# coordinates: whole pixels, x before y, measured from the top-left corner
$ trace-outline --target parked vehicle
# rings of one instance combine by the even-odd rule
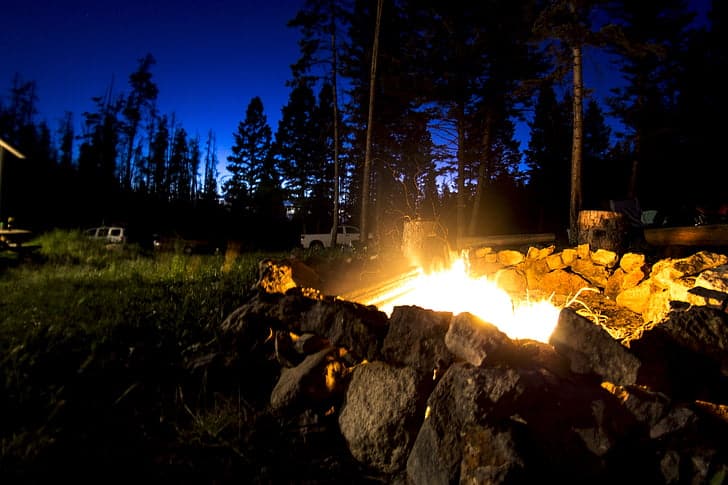
[[[181,252],[185,254],[217,254],[225,250],[225,243],[219,240],[200,238],[194,238],[174,233],[165,235],[157,234],[153,235],[153,247],[155,251],[164,252]]]
[[[312,249],[322,248],[331,246],[331,232],[319,233],[309,234],[305,233],[301,234],[300,241],[301,246],[305,249],[311,248]],[[339,225],[337,228],[337,245],[342,246],[353,246],[354,242],[360,240],[360,231],[358,227],[350,225]]]
[[[119,226],[100,226],[98,227],[90,228],[85,230],[84,234],[88,237],[95,240],[100,240],[109,243],[121,244],[127,242],[127,237],[126,228]]]

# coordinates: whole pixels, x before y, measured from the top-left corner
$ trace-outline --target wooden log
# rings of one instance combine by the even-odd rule
[[[579,244],[589,244],[591,250],[604,249],[618,252],[622,252],[626,246],[628,234],[628,225],[625,216],[621,213],[613,211],[599,210],[581,210],[578,216],[578,237],[577,239]]]
[[[556,237],[554,233],[533,233],[531,234],[511,234],[484,236],[463,237],[459,239],[459,245],[458,249],[469,249],[483,247],[513,247],[540,244],[548,244],[556,242]]]
[[[645,239],[648,244],[655,246],[728,246],[728,224],[712,224],[714,225],[691,226],[665,227],[645,228],[644,233]]]

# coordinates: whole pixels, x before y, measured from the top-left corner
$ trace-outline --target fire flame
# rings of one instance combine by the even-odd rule
[[[484,277],[473,277],[468,274],[466,260],[460,257],[447,269],[426,274],[421,268],[415,277],[405,281],[386,295],[380,295],[378,308],[390,316],[395,306],[411,305],[435,311],[447,311],[455,314],[468,312],[496,326],[512,339],[532,339],[547,343],[558,321],[560,309],[548,300],[533,301],[529,299],[519,302],[514,301],[508,293],[498,286],[497,282]]]

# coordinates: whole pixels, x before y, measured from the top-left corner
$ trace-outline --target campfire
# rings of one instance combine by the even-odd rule
[[[497,281],[484,276],[472,276],[466,255],[461,255],[447,268],[427,273],[422,267],[397,278],[388,284],[380,286],[379,290],[363,295],[349,295],[347,298],[369,305],[374,305],[390,316],[395,306],[415,306],[435,311],[447,311],[455,314],[467,312],[495,325],[512,339],[532,339],[547,343],[556,325],[561,308],[551,303],[548,299],[532,300],[526,295],[525,299],[517,300],[499,286]]]
[[[280,426],[284,446],[295,445],[295,452],[283,456],[298,466],[266,469],[258,482],[300,482],[302,469],[341,483],[358,476],[377,477],[381,483],[535,483],[540,481],[612,483],[626,478],[647,483],[723,483],[728,470],[728,354],[728,255],[705,251],[683,258],[646,262],[645,255],[630,253],[622,255],[581,245],[556,252],[554,247],[476,252],[441,271],[408,270],[353,293],[317,290],[314,271],[298,260],[261,261],[259,282],[249,301],[231,313],[220,325],[219,337],[192,362],[207,375],[222,365],[249,402],[260,402]],[[579,311],[589,305],[592,317],[602,310],[601,318],[587,318],[571,307],[578,303]],[[269,424],[260,435],[269,435]]]

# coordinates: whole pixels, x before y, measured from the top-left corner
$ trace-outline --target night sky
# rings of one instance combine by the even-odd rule
[[[261,96],[271,130],[276,131],[282,106],[286,103],[289,91],[284,83],[291,78],[290,65],[298,59],[298,31],[286,26],[306,0],[211,0],[206,2],[185,0],[128,0],[112,3],[96,0],[13,0],[3,2],[0,31],[0,99],[6,97],[16,73],[25,81],[36,81],[39,113],[36,121],[43,120],[55,131],[66,111],[72,111],[79,135],[83,112],[96,110],[91,98],[104,95],[111,86],[116,95],[128,91],[128,76],[137,69],[139,59],[150,53],[157,59],[151,73],[159,89],[158,108],[161,114],[174,115],[192,138],[199,134],[203,148],[209,130],[216,134],[220,164],[224,167],[239,122],[244,119],[247,106],[252,97]],[[600,102],[619,81],[611,64],[604,58],[591,58],[585,51],[584,78],[586,87],[594,90]],[[702,14],[698,21],[703,22],[710,0],[690,0]],[[528,136],[527,127],[521,123],[516,131],[524,149]]]
[[[45,120],[54,132],[67,111],[72,111],[76,125],[80,126],[83,111],[96,111],[91,97],[103,96],[112,85],[114,93],[129,92],[128,76],[137,69],[139,59],[150,53],[157,60],[151,71],[159,90],[158,109],[163,114],[174,114],[190,136],[200,135],[202,148],[210,129],[216,134],[219,158],[222,166],[233,142],[233,135],[252,97],[261,96],[271,129],[276,130],[282,106],[286,103],[289,90],[284,84],[291,76],[290,65],[298,59],[298,30],[285,26],[303,5],[305,0],[212,0],[203,2],[186,0],[128,0],[113,3],[99,0],[13,0],[3,2],[0,31],[0,97],[6,100],[16,72],[23,81],[36,81],[38,101],[37,121]]]

